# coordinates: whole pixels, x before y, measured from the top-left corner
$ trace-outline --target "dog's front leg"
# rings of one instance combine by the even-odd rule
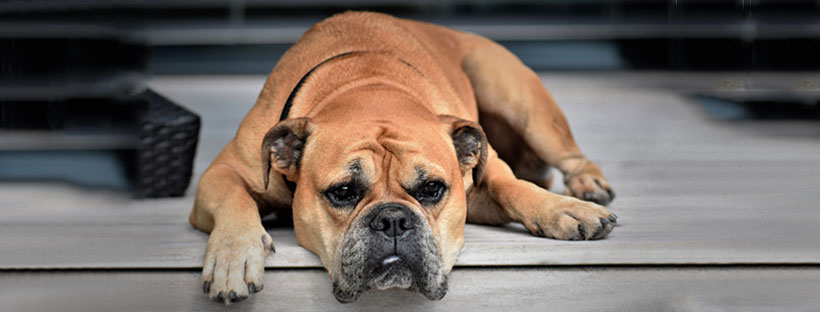
[[[533,235],[566,240],[583,240],[604,238],[611,232],[618,218],[601,205],[550,192],[530,182],[516,178],[509,166],[491,150],[487,163],[482,184],[474,190],[473,198],[489,198],[493,201],[472,201],[468,211],[467,221],[479,223],[501,224],[512,221],[522,223]]]
[[[252,294],[263,289],[265,260],[267,256],[274,249],[272,239],[262,226],[257,204],[252,198],[241,179],[230,167],[214,164],[203,176],[200,182],[195,204],[190,216],[190,223],[202,231],[210,232],[202,273],[203,287],[204,291],[213,300],[226,303],[242,301]]]

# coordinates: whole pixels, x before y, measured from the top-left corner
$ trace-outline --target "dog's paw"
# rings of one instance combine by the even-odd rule
[[[260,224],[256,229],[223,229],[215,228],[212,232],[209,239],[202,272],[203,290],[213,300],[227,304],[245,300],[252,294],[261,290],[264,286],[264,270],[266,257],[273,250],[273,240]]]
[[[615,194],[611,186],[598,167],[593,162],[585,162],[583,168],[576,173],[570,173],[565,181],[566,187],[564,191],[565,194],[584,200],[596,203],[602,205],[607,205],[615,199]]]
[[[601,239],[607,236],[613,229],[617,221],[617,216],[602,206],[589,202],[583,201],[570,197],[566,197],[560,201],[547,208],[543,214],[535,217],[529,222],[524,222],[524,224],[533,235],[563,240],[590,240]]]

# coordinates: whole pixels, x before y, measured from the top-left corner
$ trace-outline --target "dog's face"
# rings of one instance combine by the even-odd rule
[[[446,278],[463,243],[463,231],[466,215],[465,183],[479,177],[486,154],[487,142],[478,124],[447,116],[436,116],[410,96],[396,90],[368,88],[336,97],[325,106],[320,113],[311,117],[285,120],[270,130],[263,143],[264,175],[271,167],[297,183],[293,201],[294,228],[300,244],[318,254],[333,280],[334,294],[340,302],[354,302],[365,290],[399,288],[418,291],[433,301],[442,298],[447,290]],[[362,109],[377,101],[382,110]]]

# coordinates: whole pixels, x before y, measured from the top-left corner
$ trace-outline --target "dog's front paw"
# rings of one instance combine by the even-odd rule
[[[261,225],[253,229],[241,228],[215,228],[212,232],[209,239],[202,272],[203,290],[213,301],[229,303],[242,301],[252,294],[261,290],[264,285],[264,270],[266,257],[273,250],[273,242],[269,234],[268,234]]]
[[[584,161],[577,170],[566,174],[565,183],[566,187],[564,193],[584,200],[593,202],[602,205],[607,205],[615,198],[615,194],[611,186],[600,170],[598,166],[593,163],[588,161]]]
[[[546,209],[544,213],[534,217],[528,222],[523,223],[533,235],[563,240],[592,240],[605,238],[612,230],[617,222],[617,216],[602,206],[570,197],[566,197]]]

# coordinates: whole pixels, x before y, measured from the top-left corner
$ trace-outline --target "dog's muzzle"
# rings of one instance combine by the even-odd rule
[[[431,300],[441,299],[447,291],[446,277],[441,270],[441,259],[430,226],[426,220],[407,206],[397,203],[383,203],[375,206],[353,223],[345,236],[340,251],[340,264],[334,278],[334,294],[340,302],[352,302],[358,299],[362,292],[372,288],[379,289],[397,288],[418,291]]]

